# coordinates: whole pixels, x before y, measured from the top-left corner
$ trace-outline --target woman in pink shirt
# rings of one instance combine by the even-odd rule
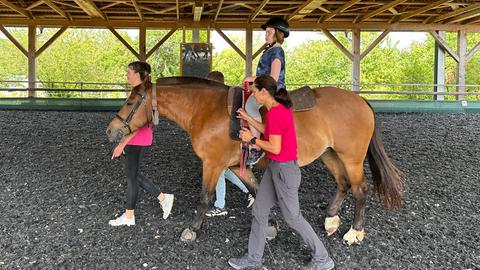
[[[126,136],[115,148],[112,155],[112,159],[118,157],[125,152],[126,172],[128,181],[127,190],[127,200],[125,212],[119,217],[109,221],[110,226],[135,225],[135,218],[134,211],[137,199],[139,187],[142,188],[156,198],[157,198],[163,210],[163,218],[166,219],[169,215],[173,206],[174,194],[163,194],[156,185],[149,179],[140,174],[140,167],[144,152],[146,147],[152,144],[153,135],[152,124],[149,123],[137,131]],[[151,68],[149,64],[144,62],[137,61],[129,64],[127,70],[127,81],[133,88],[132,93],[143,93],[148,90],[151,90],[152,86],[150,79]]]
[[[244,128],[240,134],[242,141],[256,145],[268,153],[269,164],[262,178],[252,212],[253,216],[248,247],[248,253],[239,258],[232,258],[228,262],[234,269],[260,268],[266,240],[266,231],[269,213],[274,204],[278,204],[286,223],[300,235],[311,251],[312,259],[305,269],[329,270],[334,267],[334,262],[329,256],[324,246],[311,226],[302,216],[299,205],[298,191],[301,180],[301,173],[297,161],[297,142],[293,116],[291,109],[292,103],[287,91],[283,88],[277,89],[277,82],[267,74],[255,78],[253,89],[253,94],[259,104],[264,105],[267,109],[265,125],[250,116],[242,109],[238,110],[239,116],[264,134],[262,139],[254,137],[248,129]]]

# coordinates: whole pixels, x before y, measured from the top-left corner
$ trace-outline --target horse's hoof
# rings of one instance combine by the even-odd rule
[[[325,229],[327,233],[328,237],[329,236],[335,233],[339,227],[341,222],[339,217],[337,214],[336,216],[330,217],[325,218]]]
[[[344,235],[343,240],[349,245],[356,244],[360,244],[360,242],[364,240],[365,234],[364,229],[363,229],[360,231],[354,230],[352,226],[349,231]]]
[[[197,236],[196,232],[188,228],[187,228],[182,232],[181,237],[181,241],[186,242],[191,242],[195,241]]]

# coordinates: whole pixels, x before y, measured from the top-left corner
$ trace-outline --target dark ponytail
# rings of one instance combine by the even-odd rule
[[[277,89],[273,97],[278,102],[288,108],[291,108],[293,104],[292,103],[291,99],[286,89],[284,88],[280,88],[278,89]]]
[[[260,90],[262,89],[266,89],[273,98],[278,102],[288,108],[292,108],[292,102],[288,93],[286,89],[285,88],[281,88],[277,89],[277,82],[271,76],[267,75],[261,75],[256,78],[254,82],[256,88]]]

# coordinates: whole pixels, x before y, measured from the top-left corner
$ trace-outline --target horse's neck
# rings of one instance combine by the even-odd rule
[[[161,86],[158,99],[158,104],[159,114],[170,120],[175,122],[181,128],[189,133],[195,117],[203,118],[199,115],[212,112],[208,108],[216,106],[219,104],[213,104],[217,101],[211,98],[216,93],[203,89],[187,89],[176,86]]]

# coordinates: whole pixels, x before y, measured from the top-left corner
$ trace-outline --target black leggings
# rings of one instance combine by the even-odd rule
[[[126,210],[134,210],[138,196],[138,192],[139,186],[156,198],[159,196],[160,192],[159,188],[150,180],[141,175],[139,171],[141,161],[144,155],[145,146],[127,145],[124,150],[125,150],[126,170],[128,182],[127,191],[127,199]]]

